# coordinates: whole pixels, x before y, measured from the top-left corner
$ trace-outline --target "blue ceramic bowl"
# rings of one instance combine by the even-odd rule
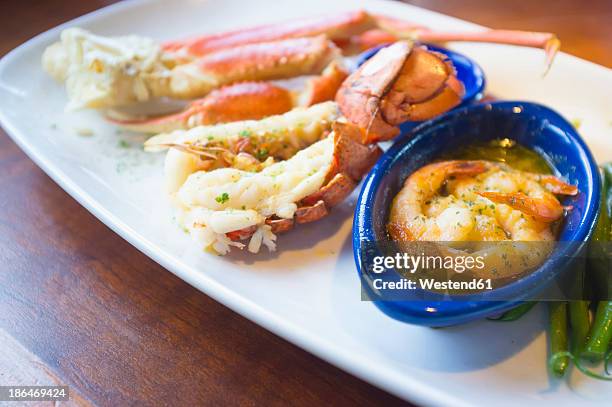
[[[457,108],[466,106],[479,101],[483,96],[486,84],[485,75],[481,67],[468,57],[454,51],[444,48],[431,45],[426,45],[429,50],[438,52],[447,56],[454,66],[457,72],[457,77],[463,84],[465,88],[465,94],[460,105]],[[359,66],[369,59],[386,45],[383,45],[367,50],[360,55],[357,61],[357,66]],[[423,122],[407,122],[400,125],[401,132],[407,132]]]
[[[381,158],[366,178],[358,201],[353,227],[353,247],[355,260],[360,278],[368,278],[361,271],[362,260],[372,264],[372,257],[383,255],[378,243],[387,239],[386,225],[392,200],[401,188],[405,179],[414,171],[444,154],[475,142],[504,138],[509,138],[541,154],[553,167],[557,174],[579,188],[579,195],[567,198],[563,203],[573,206],[560,229],[559,240],[563,241],[537,270],[507,285],[480,294],[473,298],[464,296],[462,300],[448,301],[417,300],[417,296],[395,301],[375,299],[374,304],[388,315],[401,321],[430,326],[442,326],[458,324],[496,314],[512,307],[542,290],[571,265],[567,258],[574,258],[584,247],[594,228],[599,207],[600,181],[597,165],[587,146],[571,124],[557,113],[541,105],[525,102],[494,102],[457,109],[419,126],[410,133],[403,134]],[[362,284],[369,298],[376,298],[367,284]],[[395,269],[386,269],[391,276],[400,277]]]

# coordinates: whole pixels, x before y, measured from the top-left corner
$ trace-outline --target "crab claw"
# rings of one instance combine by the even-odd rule
[[[458,105],[464,92],[463,85],[457,80],[453,66],[440,55],[420,47],[415,47],[408,41],[399,41],[381,50],[345,80],[336,96],[336,100],[343,115],[352,123],[363,129],[362,142],[369,143],[391,139],[399,133],[398,125],[406,121],[415,121],[429,119]]]
[[[224,87],[213,91],[207,96],[191,103],[184,111],[174,114],[142,119],[125,120],[108,117],[108,120],[126,129],[138,132],[151,133],[165,133],[177,130],[185,130],[200,125],[210,125],[220,123],[264,118],[268,116],[285,113],[293,107],[292,97],[290,91],[267,82],[244,82]]]

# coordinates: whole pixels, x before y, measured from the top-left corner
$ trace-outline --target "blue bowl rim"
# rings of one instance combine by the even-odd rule
[[[450,111],[432,120],[422,123],[411,131],[400,136],[378,161],[366,177],[358,199],[353,222],[353,234],[352,238],[354,259],[359,277],[361,279],[360,247],[363,240],[375,241],[373,226],[373,214],[367,210],[366,202],[373,200],[379,184],[386,175],[388,169],[398,154],[423,131],[452,120],[456,117],[480,110],[508,110],[519,105],[524,113],[536,113],[563,124],[573,148],[577,148],[582,158],[582,165],[590,182],[586,196],[585,210],[580,220],[579,226],[572,236],[574,242],[586,242],[593,231],[598,215],[600,200],[600,177],[597,164],[586,143],[571,124],[557,112],[541,104],[523,101],[495,101],[468,106]],[[447,302],[445,307],[440,307],[433,313],[425,312],[428,301],[386,301],[374,300],[375,305],[391,317],[412,323],[434,326],[441,326],[465,322],[506,310],[520,303],[525,298],[517,298],[517,301],[500,301],[484,300],[477,302]],[[496,292],[511,287],[515,289],[519,285],[527,285],[531,282],[530,277],[543,269],[545,265],[523,279],[496,290]],[[406,307],[398,307],[397,304],[419,303],[418,307],[410,306],[411,314],[406,313]],[[366,226],[360,229],[360,223]]]
[[[480,100],[484,95],[486,84],[486,76],[481,66],[475,61],[469,57],[459,52],[443,47],[426,43],[418,43],[418,45],[424,45],[430,50],[444,54],[454,63],[458,60],[461,59],[468,61],[472,68],[471,72],[477,84],[472,93],[466,93],[463,97],[461,103],[456,107],[454,109],[469,105]],[[361,53],[358,58],[357,66],[360,66],[375,55],[378,51],[391,44],[385,44],[373,47]],[[422,122],[416,122],[413,124],[424,123]]]

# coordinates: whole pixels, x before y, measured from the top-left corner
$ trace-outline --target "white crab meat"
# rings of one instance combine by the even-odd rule
[[[102,108],[123,105],[151,99],[151,89],[146,76],[153,73],[157,76],[166,70],[163,64],[163,54],[161,48],[152,39],[133,35],[117,37],[104,37],[92,34],[80,28],[70,28],[62,32],[60,42],[54,43],[45,50],[42,59],[43,68],[55,79],[65,83],[69,99],[67,110],[73,110],[83,108]]]

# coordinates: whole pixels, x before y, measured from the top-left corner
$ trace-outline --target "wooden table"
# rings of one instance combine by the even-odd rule
[[[124,405],[129,403],[198,405],[224,402],[250,404],[403,404],[397,399],[323,362],[239,316],[175,277],[125,242],[92,216],[53,182],[21,152],[3,132],[0,136],[0,346],[0,384],[64,383],[71,387],[72,404]],[[612,2],[595,1],[517,2],[500,2],[496,6],[489,0],[422,1],[412,3],[490,26],[558,32],[566,51],[612,67],[611,41]],[[0,20],[0,55],[34,35],[63,22],[112,2],[103,0],[38,1],[4,0]]]

